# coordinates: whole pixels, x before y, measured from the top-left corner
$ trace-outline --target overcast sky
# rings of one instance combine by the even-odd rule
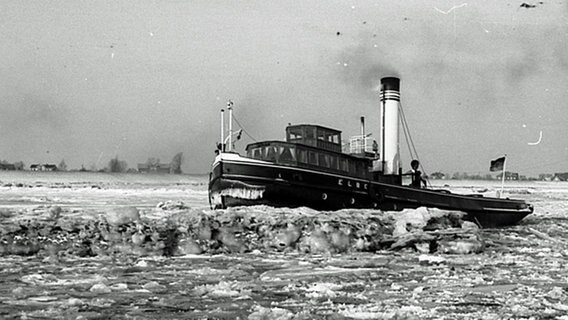
[[[204,173],[209,170],[219,133],[219,110],[232,98],[239,123],[256,140],[283,139],[287,123],[314,123],[342,130],[345,138],[359,133],[359,116],[367,116],[367,131],[378,137],[378,105],[376,88],[382,76],[400,76],[402,103],[418,153],[427,171],[488,173],[489,161],[507,153],[508,169],[529,175],[568,171],[568,5],[563,1],[527,2],[529,8],[520,1],[357,1],[335,0],[315,1],[297,0],[275,1],[82,1],[74,0],[40,1],[2,0],[0,6],[0,160],[58,164],[63,158],[70,168],[103,167],[116,155],[133,167],[152,156],[166,163],[179,151],[185,154],[184,172]],[[410,167],[405,143],[401,143],[404,169]],[[252,140],[246,136],[236,145],[240,151]]]

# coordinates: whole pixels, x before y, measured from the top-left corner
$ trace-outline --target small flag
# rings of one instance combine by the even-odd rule
[[[490,166],[490,171],[499,171],[503,170],[506,157],[502,157],[491,161]]]

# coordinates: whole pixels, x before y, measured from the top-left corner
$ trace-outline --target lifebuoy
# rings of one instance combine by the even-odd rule
[[[328,197],[326,193],[322,193],[322,198],[323,200],[327,200],[327,196]]]

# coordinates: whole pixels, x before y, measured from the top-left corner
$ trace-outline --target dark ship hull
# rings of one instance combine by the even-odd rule
[[[222,208],[246,205],[267,205],[281,207],[299,207],[304,206],[319,210],[335,210],[347,208],[368,208],[384,210],[400,210],[409,208],[428,207],[466,212],[466,218],[485,228],[506,226],[516,224],[533,211],[533,207],[522,200],[515,200],[469,195],[456,194],[443,190],[422,189],[384,183],[321,171],[277,164],[243,157],[230,153],[222,153],[217,158],[212,170],[209,185],[209,197],[211,205],[215,208]]]

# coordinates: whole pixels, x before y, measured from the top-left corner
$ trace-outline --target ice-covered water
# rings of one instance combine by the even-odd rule
[[[479,231],[484,246],[480,253],[460,254],[430,253],[409,248],[398,251],[380,249],[375,252],[337,251],[310,253],[300,250],[260,250],[177,255],[170,257],[118,248],[114,253],[80,257],[76,255],[54,254],[47,248],[31,255],[0,255],[0,318],[11,319],[267,319],[568,319],[568,268],[566,264],[568,252],[568,182],[506,182],[505,196],[524,199],[535,205],[535,212],[513,227]],[[56,206],[60,208],[62,218],[71,222],[100,217],[116,206],[135,206],[146,221],[161,221],[170,215],[210,213],[207,197],[207,176],[173,175],[162,176],[129,174],[0,172],[0,219],[3,232],[11,228],[10,224],[33,220],[47,223]],[[455,192],[494,195],[501,183],[482,181],[434,181],[435,186],[445,186]],[[280,213],[282,209],[263,208],[241,208],[241,213],[257,213],[262,209],[268,216]],[[343,213],[324,213],[329,221],[343,219]],[[352,215],[365,215],[369,212],[353,210]],[[163,210],[164,206],[173,204],[173,210]]]

